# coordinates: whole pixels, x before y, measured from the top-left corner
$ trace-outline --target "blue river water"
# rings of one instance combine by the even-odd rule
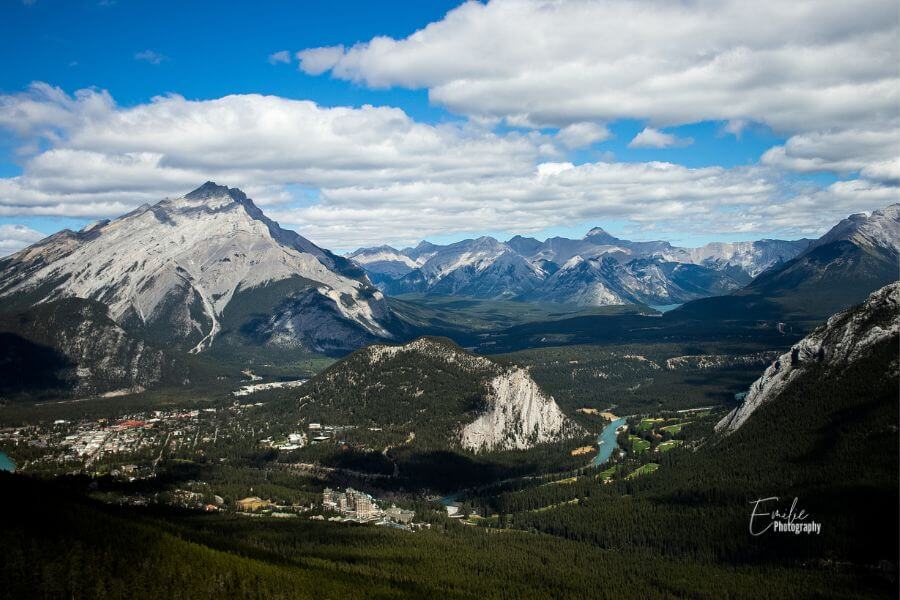
[[[16,466],[9,458],[6,454],[0,451],[0,471],[15,472]]]
[[[592,461],[593,467],[599,467],[608,461],[617,446],[616,433],[617,428],[625,424],[626,419],[623,417],[613,421],[604,428],[598,437],[598,454]]]
[[[454,493],[441,498],[439,501],[442,505],[446,506],[450,506],[454,505],[463,494],[463,491],[458,491]]]
[[[681,304],[670,304],[666,305],[650,305],[650,307],[660,312],[665,313],[675,309],[683,305]]]
[[[595,467],[599,467],[608,461],[617,446],[617,436],[616,429],[626,423],[626,418],[622,417],[612,421],[603,429],[597,439],[598,447],[598,454],[590,463]],[[454,493],[440,498],[439,502],[445,506],[454,506],[465,493],[464,491],[458,491]]]

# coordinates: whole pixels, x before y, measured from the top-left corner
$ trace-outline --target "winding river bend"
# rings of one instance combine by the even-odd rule
[[[598,447],[598,454],[592,461],[593,467],[599,467],[608,461],[617,446],[617,436],[616,432],[618,428],[626,423],[626,418],[622,417],[611,421],[608,425],[604,427],[597,439]]]

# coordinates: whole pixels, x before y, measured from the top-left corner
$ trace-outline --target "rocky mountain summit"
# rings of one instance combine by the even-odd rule
[[[64,230],[0,261],[0,310],[32,306],[57,299],[72,297],[97,301],[108,308],[110,318],[126,330],[179,349],[202,353],[225,337],[278,347],[300,347],[315,351],[344,351],[390,336],[384,324],[389,314],[380,292],[373,287],[361,269],[272,221],[241,191],[209,182],[184,196],[141,207],[114,220],[98,222],[78,232]]]
[[[723,296],[698,300],[679,309],[678,314],[700,318],[714,316],[728,320],[753,319],[769,319],[784,320],[796,318],[818,322],[833,314],[863,301],[874,291],[898,280],[898,266],[900,262],[900,204],[894,204],[870,214],[857,214],[844,219],[793,259],[760,275],[744,288]]]

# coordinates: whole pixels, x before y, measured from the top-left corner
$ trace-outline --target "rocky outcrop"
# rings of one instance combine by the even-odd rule
[[[812,365],[819,365],[833,372],[843,370],[850,364],[864,359],[871,348],[876,344],[893,337],[895,346],[900,335],[900,282],[895,282],[872,293],[866,301],[857,306],[833,316],[772,363],[752,385],[742,404],[723,418],[716,426],[717,431],[729,433],[739,428],[764,404],[775,401],[791,384],[806,373]]]
[[[564,415],[552,397],[546,396],[524,368],[513,367],[494,377],[489,384],[489,396],[487,400],[487,410],[474,421],[463,427],[460,436],[460,442],[463,447],[474,452],[496,450],[528,449],[538,444],[556,441],[584,432]]]
[[[414,446],[421,450],[456,450],[460,448],[473,452],[529,449],[540,444],[584,434],[578,425],[566,417],[554,400],[540,389],[525,368],[501,365],[486,357],[471,354],[446,338],[424,337],[402,345],[372,345],[354,353],[320,373],[304,386],[304,401],[308,418],[329,419],[337,422],[387,428],[399,426],[416,433]]]

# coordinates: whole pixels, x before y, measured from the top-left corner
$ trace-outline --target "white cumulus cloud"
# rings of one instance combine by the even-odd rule
[[[687,146],[693,143],[692,138],[679,138],[675,135],[662,132],[656,129],[648,127],[644,129],[635,136],[628,145],[630,148],[656,148],[658,149]]]
[[[582,122],[572,124],[560,129],[555,137],[566,147],[572,149],[580,148],[588,146],[597,142],[609,139],[612,135],[606,126],[601,124],[590,122]]]
[[[296,54],[301,70],[310,75],[319,75],[334,67],[342,57],[344,53],[344,48],[341,44],[337,46],[323,47],[309,49],[301,51]]]
[[[149,63],[157,66],[169,58],[168,57],[156,51],[147,49],[136,53],[133,57],[137,60]]]
[[[775,146],[764,153],[760,162],[799,172],[809,173],[829,171],[845,176],[859,171],[866,178],[888,182],[899,180],[897,165],[900,160],[900,120],[884,124],[880,129],[864,129],[850,128],[800,134],[790,137],[783,145]]]
[[[0,226],[0,256],[4,256],[13,253],[46,237],[46,235],[24,225],[12,224],[4,224]]]
[[[566,125],[570,123],[625,118],[648,119],[654,127],[708,120],[753,120],[783,131],[825,128],[880,119],[879,115],[896,113],[900,96],[897,66],[898,12],[894,0],[829,1],[813,0],[782,1],[698,0],[690,2],[610,0],[493,0],[487,3],[469,2],[402,40],[381,36],[345,49],[339,46],[306,50],[299,54],[311,58],[309,74],[330,70],[333,76],[377,87],[428,88],[431,100],[461,114],[499,117],[542,125]]]
[[[278,63],[289,64],[292,59],[291,53],[287,50],[281,50],[273,53],[269,55],[268,60],[271,64],[280,64]]]
[[[826,190],[795,189],[783,181],[776,166],[690,168],[666,162],[619,163],[607,160],[577,165],[567,161],[563,147],[581,147],[609,134],[597,121],[578,122],[554,135],[537,131],[501,131],[480,120],[433,124],[419,123],[400,109],[385,107],[323,107],[309,101],[259,95],[234,95],[208,100],[189,100],[177,95],[160,96],[146,103],[122,107],[105,91],[89,89],[70,95],[47,84],[35,84],[24,93],[0,95],[0,126],[10,132],[24,158],[22,174],[0,179],[0,215],[9,219],[30,215],[115,217],[140,204],[184,193],[207,180],[242,188],[278,220],[326,247],[345,248],[499,229],[517,233],[535,232],[550,227],[617,219],[648,229],[662,224],[689,233],[730,235],[736,232],[821,229],[851,211],[883,207],[893,190],[881,179],[845,181]],[[869,167],[888,173],[894,166],[871,162]],[[794,210],[815,203],[817,210]],[[299,188],[304,202],[294,203]]]
[[[847,159],[834,157],[835,151],[819,144],[822,154],[812,154],[812,137],[846,137],[865,132],[885,132],[897,139],[900,114],[900,13],[894,0],[800,0],[794,1],[694,0],[686,3],[663,0],[491,0],[485,3],[469,1],[405,38],[378,36],[350,47],[332,46],[303,50],[297,55],[309,57],[306,73],[322,73],[375,88],[399,87],[428,89],[430,101],[472,119],[497,119],[517,127],[562,127],[558,140],[568,149],[596,142],[576,129],[587,123],[611,123],[625,118],[647,122],[648,128],[632,141],[632,147],[660,148],[684,145],[660,128],[707,121],[723,122],[721,131],[739,138],[751,124],[763,124],[778,133],[799,136],[766,156],[766,164],[800,172],[831,171],[841,174],[858,171],[884,179],[900,155],[897,143],[869,157],[865,138]]]

